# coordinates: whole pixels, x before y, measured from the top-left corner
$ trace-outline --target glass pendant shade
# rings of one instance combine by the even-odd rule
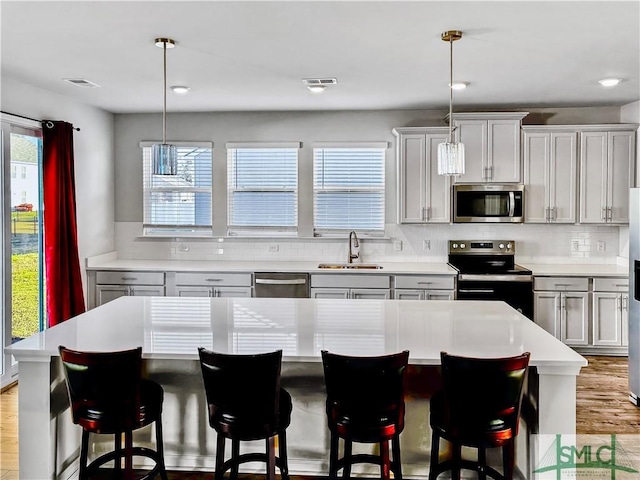
[[[153,175],[177,175],[177,149],[175,145],[169,144],[154,144],[151,149],[152,171]]]
[[[457,176],[465,174],[465,161],[464,144],[457,142],[447,142],[438,144],[438,175]]]

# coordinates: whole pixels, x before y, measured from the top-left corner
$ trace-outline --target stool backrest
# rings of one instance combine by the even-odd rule
[[[137,416],[140,399],[140,387],[142,366],[141,347],[125,351],[109,352],[85,352],[72,350],[60,345],[59,350],[67,383],[69,397],[72,410],[73,422],[78,423],[79,415],[85,414],[89,411],[98,412],[102,415],[118,417],[125,425],[129,419],[132,423]]]
[[[518,356],[502,358],[476,358],[456,356],[441,352],[442,373],[444,402],[450,426],[463,430],[474,429],[474,427],[485,428],[489,425],[503,425],[517,433],[520,409],[523,393],[523,387],[527,377],[530,353],[526,352]]]
[[[404,410],[404,395],[405,391],[404,376],[408,363],[409,351],[381,356],[349,356],[336,354],[323,350],[322,354],[325,382],[327,393],[327,409],[331,404],[339,405],[341,409],[357,412],[364,409],[377,411],[395,408]]]
[[[211,420],[217,411],[222,411],[227,415],[252,418],[261,417],[267,424],[278,420],[282,350],[268,353],[251,355],[221,354],[201,347],[198,349],[206,396]]]

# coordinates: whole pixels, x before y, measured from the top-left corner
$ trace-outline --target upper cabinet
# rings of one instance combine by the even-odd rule
[[[522,182],[521,167],[521,122],[528,112],[493,112],[489,113],[452,113],[452,119],[455,130],[456,141],[463,142],[465,149],[465,174],[456,178],[455,183],[518,183]]]
[[[525,193],[525,223],[575,223],[576,219],[577,185],[577,144],[578,134],[576,129],[567,129],[560,127],[523,126],[523,158]]]
[[[405,127],[392,129],[397,138],[398,184],[398,223],[450,223],[451,184],[450,177],[437,175],[437,154],[438,144],[446,142],[448,138],[448,127]]]
[[[624,224],[629,222],[628,193],[629,189],[633,184],[635,161],[635,125],[617,125],[595,126],[589,129],[581,128],[580,141],[580,223],[609,224]]]

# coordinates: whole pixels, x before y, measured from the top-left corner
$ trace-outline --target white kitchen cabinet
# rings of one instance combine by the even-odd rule
[[[93,301],[89,305],[90,308],[101,305],[117,298],[124,296],[165,296],[164,277],[164,272],[118,271],[98,271],[95,275],[95,285]]]
[[[451,218],[450,207],[451,196],[450,191],[451,182],[450,177],[438,175],[437,168],[437,149],[439,144],[448,141],[448,127],[407,127],[392,129],[397,138],[398,185],[398,223],[449,223]]]
[[[589,344],[588,329],[588,292],[534,292],[534,321],[543,328],[569,346],[585,346]]]
[[[565,129],[561,127],[533,127],[523,126],[524,158],[523,165],[524,169],[525,199],[525,223],[575,223],[577,206],[577,142],[578,134],[576,129]]]
[[[394,299],[399,300],[455,300],[455,291],[439,290],[421,290],[399,289],[394,289]]]
[[[399,300],[455,300],[455,275],[396,275],[394,278],[394,287],[393,298]]]
[[[594,127],[580,132],[580,206],[579,223],[610,224],[625,224],[629,222],[628,191],[633,184],[635,165],[635,129],[631,129],[629,125],[614,125]]]
[[[601,279],[597,278],[594,281],[593,306],[593,345],[602,346],[618,346],[622,347],[628,345],[628,319],[629,297],[628,289],[629,285],[628,278]]]
[[[332,298],[333,299],[347,298],[356,299],[387,299],[391,298],[391,281],[389,275],[379,275],[359,274],[311,274],[310,281],[311,286],[310,293],[311,298],[320,299]]]
[[[248,273],[177,273],[175,279],[175,295],[182,297],[252,297],[252,276]]]
[[[318,299],[375,299],[379,300],[386,299],[390,299],[390,289],[377,289],[355,288],[351,289],[347,288],[310,288],[310,294],[311,298]]]
[[[481,113],[453,113],[452,119],[455,130],[456,141],[462,142],[465,147],[465,174],[456,177],[455,183],[518,183],[522,182],[521,151],[521,128],[522,120],[529,112],[485,112]]]

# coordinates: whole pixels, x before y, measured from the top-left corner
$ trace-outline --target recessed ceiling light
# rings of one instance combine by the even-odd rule
[[[604,78],[606,79],[599,80],[599,82],[602,86],[606,87],[610,87],[618,85],[621,81],[621,79],[617,78]]]
[[[170,87],[173,92],[179,95],[184,95],[188,93],[190,89],[190,87],[186,86],[172,86]]]
[[[454,82],[451,86],[452,89],[455,90],[462,90],[467,88],[468,84],[467,82]]]
[[[317,94],[321,93],[325,91],[326,87],[325,85],[308,85],[307,88],[313,93]]]

